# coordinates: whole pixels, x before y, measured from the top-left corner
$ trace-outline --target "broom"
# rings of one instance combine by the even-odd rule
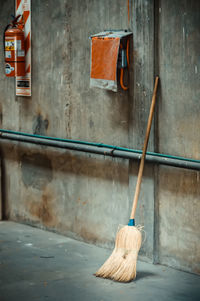
[[[135,218],[134,220],[141,185],[142,177],[144,166],[145,158],[150,132],[156,100],[156,95],[158,84],[158,77],[156,77],[150,110],[146,132],[142,155],[139,168],[138,175],[135,192],[130,219],[128,225],[122,227],[118,232],[116,238],[115,247],[111,255],[95,274],[95,276],[99,277],[108,278],[121,282],[128,282],[136,278],[136,266],[138,253],[140,249],[142,240],[141,228],[135,226]]]

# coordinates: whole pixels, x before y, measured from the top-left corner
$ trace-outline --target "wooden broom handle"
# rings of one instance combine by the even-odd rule
[[[142,155],[139,168],[138,175],[135,192],[130,219],[134,219],[140,190],[142,178],[144,166],[146,152],[148,144],[149,137],[150,133],[153,116],[155,105],[156,100],[156,96],[158,84],[159,77],[156,77],[155,82],[153,94],[152,99],[149,116],[148,121],[145,138]]]

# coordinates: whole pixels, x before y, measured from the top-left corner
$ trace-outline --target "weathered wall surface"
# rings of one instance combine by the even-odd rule
[[[32,1],[32,77],[32,98],[14,97],[14,80],[5,78],[2,72],[1,77],[2,128],[59,137],[101,142],[117,145],[141,148],[144,137],[144,127],[139,131],[140,126],[147,120],[151,97],[153,78],[153,64],[147,52],[143,49],[139,51],[139,39],[144,46],[144,36],[150,21],[153,25],[153,6],[138,0],[134,5],[130,2],[130,20],[128,20],[128,12],[127,1],[40,1]],[[15,143],[15,144],[4,142],[3,147],[6,164],[6,188],[7,210],[6,214],[8,218],[26,222],[61,232],[88,241],[104,245],[113,244],[118,224],[127,224],[129,217],[135,182],[138,167],[127,161],[107,158]],[[131,68],[130,90],[126,93],[120,89],[118,93],[89,88],[90,66],[90,35],[108,29],[119,29],[121,28],[134,30],[136,49],[131,45],[131,66],[133,66],[133,52],[136,69]],[[153,214],[153,172],[152,167],[146,167],[144,181],[147,185],[149,193],[145,193],[146,185],[143,186],[142,197],[143,203],[147,198],[151,214]],[[149,238],[145,243],[141,253],[147,257],[152,258],[153,250],[153,218],[147,219]],[[14,8],[5,9],[7,1],[3,1],[3,16],[1,20],[2,25],[7,24],[8,19]],[[144,224],[147,211],[142,202],[138,214],[138,221]],[[153,49],[152,38],[146,44],[146,49]],[[144,27],[142,31],[136,20],[136,14]],[[150,141],[150,146],[153,151],[153,134]],[[3,70],[3,59],[1,55],[1,65]],[[150,17],[146,23],[146,16]],[[151,33],[154,28],[150,26]],[[133,92],[136,87],[137,93]],[[140,11],[136,12],[138,6]]]
[[[160,72],[161,82],[156,124],[151,133],[149,149],[171,154],[199,158],[198,101],[199,90],[198,83],[199,61],[196,62],[199,47],[197,34],[198,22],[197,17],[193,18],[193,10],[196,16],[198,3],[182,1],[184,5],[176,21],[176,12],[179,7],[179,1],[149,1],[145,0],[129,1],[129,19],[127,1],[97,1],[66,0],[62,1],[33,0],[32,5],[32,98],[15,97],[15,85],[13,79],[5,78],[2,49],[0,49],[0,117],[1,128],[51,136],[105,143],[134,148],[142,148],[153,88],[154,74]],[[78,239],[110,247],[114,242],[118,224],[126,224],[129,218],[139,163],[88,154],[54,149],[26,144],[0,141],[3,156],[4,197],[6,208],[4,214],[7,218],[54,230]],[[137,213],[137,223],[145,226],[147,238],[141,249],[141,254],[149,260],[160,262],[198,273],[199,224],[197,215],[199,196],[198,174],[177,169],[158,167],[148,164],[145,168],[143,181]],[[130,29],[133,33],[130,54],[131,64],[129,78],[130,89],[127,93],[119,89],[118,93],[89,88],[90,60],[90,35],[108,29],[121,29]],[[14,1],[8,5],[6,0],[2,0],[0,15],[1,42],[4,28],[14,10]],[[181,43],[179,35],[175,35],[173,22],[177,22],[181,35],[184,22],[184,39]],[[183,219],[188,220],[188,233],[181,236],[185,223]],[[188,256],[190,244],[193,253]],[[178,245],[173,243],[180,236]],[[170,208],[175,208],[170,216]],[[189,187],[186,194],[186,182]],[[188,78],[191,82],[188,88]]]
[[[161,84],[159,104],[159,114],[158,149],[160,152],[177,155],[200,160],[200,107],[199,103],[200,89],[200,59],[199,55],[200,41],[200,1],[161,1],[159,32],[159,65],[161,80]],[[200,173],[176,168],[175,169],[160,167],[158,173],[159,232],[159,261],[163,263],[175,266],[187,270],[200,273],[200,230]]]
[[[3,208],[2,195],[2,176],[1,178],[2,173],[1,168],[2,170],[1,165],[1,158],[0,161],[0,220],[2,220],[2,212],[3,210],[2,206]]]

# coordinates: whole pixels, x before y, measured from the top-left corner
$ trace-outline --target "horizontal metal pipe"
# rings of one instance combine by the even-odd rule
[[[58,140],[54,140],[35,137],[24,136],[16,134],[0,132],[0,138],[10,140],[22,142],[48,146],[52,147],[68,149],[78,151],[97,154],[101,155],[127,159],[139,160],[141,157],[141,153],[122,150],[117,148],[101,147],[93,145],[81,144],[71,142],[67,142]],[[146,160],[147,162],[159,164],[171,166],[183,168],[195,170],[200,170],[200,161],[196,160],[184,159],[183,158],[179,159],[175,159],[171,157],[162,155],[163,156],[156,155],[156,153],[151,154],[147,153],[146,156]]]
[[[28,137],[39,138],[46,139],[52,141],[57,141],[73,143],[78,144],[88,145],[100,147],[103,147],[111,149],[119,150],[128,152],[142,154],[142,150],[139,150],[127,148],[116,146],[106,144],[102,143],[92,142],[78,140],[62,138],[53,137],[45,135],[32,134],[23,132],[14,131],[10,130],[0,129],[0,133],[5,133],[18,135]],[[176,156],[164,154],[152,152],[147,151],[146,154],[149,155],[160,157],[168,158],[172,159],[176,159],[180,160],[193,162],[196,163],[200,163],[200,160],[191,159],[178,156]]]

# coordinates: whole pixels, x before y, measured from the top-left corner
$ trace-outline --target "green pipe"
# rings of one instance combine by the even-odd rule
[[[29,137],[33,137],[43,139],[51,140],[56,141],[73,143],[91,146],[102,147],[117,150],[129,152],[133,153],[142,154],[142,150],[138,150],[121,147],[110,145],[102,143],[98,143],[83,141],[79,140],[67,139],[53,137],[40,135],[26,133],[9,130],[0,129],[0,132],[5,133],[19,135]],[[146,152],[147,155],[172,159],[180,160],[197,163],[200,163],[200,160],[191,159],[178,156],[175,156],[158,153],[152,152]]]

